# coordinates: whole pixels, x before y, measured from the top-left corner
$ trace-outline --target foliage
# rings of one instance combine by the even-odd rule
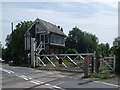
[[[76,27],[74,27],[71,31],[70,30],[67,38],[66,39],[66,43],[65,41],[66,46],[68,49],[71,48],[77,50],[78,54],[79,53],[85,52],[83,53],[88,52],[93,52],[97,49],[98,39],[96,36],[90,33],[84,32],[78,28]]]
[[[74,49],[68,48],[66,51],[67,54],[71,54],[76,53],[78,52]]]
[[[98,45],[97,49],[99,54],[103,56],[104,57],[105,56],[109,56],[110,52],[110,47],[108,43],[104,44],[102,43]]]
[[[91,76],[91,78],[97,78],[106,79],[110,78],[110,74],[108,73],[93,73]]]
[[[25,33],[32,23],[32,21],[23,21],[25,22],[21,22],[17,24],[14,30],[11,34],[7,36],[6,40],[6,44],[7,48],[5,49],[3,55],[4,53],[3,57],[5,58],[6,62],[11,61],[9,60],[13,60],[13,62],[16,66],[16,64],[20,64],[22,61],[25,53],[24,50],[24,35]]]
[[[100,67],[100,71],[109,70],[109,67],[106,65]]]

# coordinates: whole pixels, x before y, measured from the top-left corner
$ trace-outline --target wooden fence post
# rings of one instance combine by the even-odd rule
[[[94,57],[92,55],[91,66],[91,73],[94,73]]]
[[[115,72],[116,64],[116,56],[114,54],[113,65],[113,69]]]
[[[99,73],[100,62],[98,53],[96,51],[95,58],[96,56],[95,63],[95,72],[98,73]]]
[[[34,67],[35,69],[35,51],[34,53],[35,49],[34,40],[36,39],[32,38],[31,39],[31,67]]]
[[[85,56],[87,57],[84,59],[84,77],[87,78],[88,76],[88,68],[89,56]]]

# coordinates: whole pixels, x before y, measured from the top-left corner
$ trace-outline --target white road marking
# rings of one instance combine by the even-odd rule
[[[14,75],[21,78],[25,80],[30,80],[33,79],[24,75]],[[29,82],[39,85],[42,84],[46,83],[44,82],[42,82],[37,80],[33,80]],[[54,86],[50,84],[44,84],[51,87],[52,88],[57,88],[61,89],[63,88],[56,86],[61,84],[65,82],[62,82]],[[0,70],[10,74],[11,73],[16,73],[10,70],[8,70],[1,68],[0,69]],[[55,72],[56,73],[49,72],[49,74],[59,74]],[[57,76],[64,77],[66,76],[60,75]],[[30,69],[33,70],[35,69]],[[38,71],[37,70],[37,72],[38,72]]]
[[[27,78],[31,80],[33,78]]]
[[[9,72],[14,73],[13,71],[9,70],[8,69]]]
[[[42,84],[45,83],[37,80],[34,80],[32,81]]]
[[[22,75],[20,76],[25,77],[26,77],[28,76]]]
[[[46,84],[44,85],[51,86],[50,84]]]
[[[27,80],[28,80],[30,79],[24,78],[22,79]]]
[[[11,73],[15,73],[13,71],[1,68],[0,69],[0,70],[10,74]]]
[[[6,70],[1,70],[3,71],[10,74],[12,72],[10,72]]]
[[[61,89],[63,88],[56,86],[58,85],[52,86],[54,85],[48,84],[49,83],[44,84],[46,82],[42,82],[37,80],[33,80],[29,82],[36,84],[37,85],[43,84],[46,85],[46,86],[50,86],[50,88],[57,88]],[[59,83],[59,85],[63,83],[65,83],[63,82],[61,83]]]
[[[39,85],[40,83],[33,81],[29,81],[35,84]]]
[[[98,81],[93,81],[95,82],[105,84],[111,86],[119,87],[119,85],[117,85],[109,83]]]
[[[17,76],[25,80],[30,80],[26,77],[28,76],[23,75],[19,76]]]
[[[57,88],[61,89],[61,87],[55,86],[53,86],[53,88]]]

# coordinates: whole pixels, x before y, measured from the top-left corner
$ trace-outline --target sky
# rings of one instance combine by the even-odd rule
[[[0,18],[2,18],[2,26],[2,30],[0,33],[0,41],[2,41],[2,44],[5,45],[5,40],[7,35],[11,33],[11,22],[15,23],[14,24],[14,29],[16,24],[22,21],[32,20],[33,21],[37,18],[39,18],[52,23],[60,26],[64,29],[64,33],[67,35],[72,28],[76,26],[80,28],[82,30],[91,33],[95,35],[99,38],[99,42],[102,43],[109,43],[111,47],[114,40],[118,35],[118,2],[114,0],[98,0],[97,2],[94,0],[83,0],[71,2],[53,2],[40,2],[36,1],[22,2],[14,2],[14,0],[11,2],[9,2],[6,0],[0,4],[2,15]]]

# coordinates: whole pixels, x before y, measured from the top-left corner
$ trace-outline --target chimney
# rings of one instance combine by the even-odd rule
[[[63,28],[61,28],[62,33],[63,32]]]
[[[12,33],[13,31],[13,23],[12,21],[11,25]]]
[[[60,29],[60,26],[58,26],[58,29]]]

